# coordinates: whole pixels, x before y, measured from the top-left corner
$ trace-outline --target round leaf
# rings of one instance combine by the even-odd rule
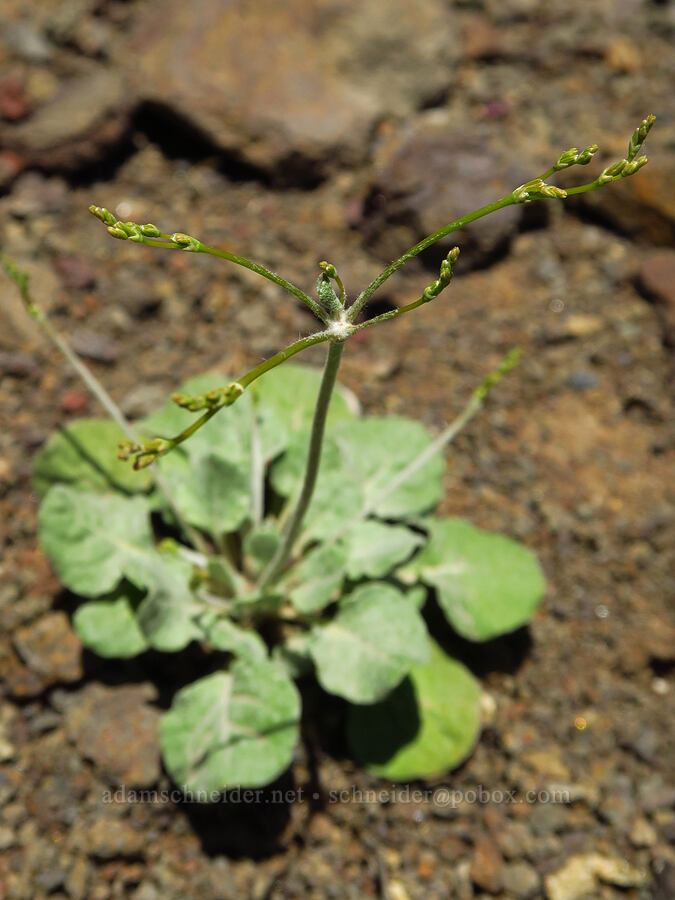
[[[326,624],[314,627],[310,648],[317,670],[318,680],[327,691],[357,703],[371,703],[382,698],[400,682],[414,664],[427,662],[428,654],[428,640],[425,625],[415,606],[397,588],[381,583],[370,583],[358,588],[342,602],[336,617]]]
[[[459,518],[429,519],[430,538],[426,546],[405,570],[437,589],[438,601],[449,622],[458,633],[471,640],[483,641],[511,631],[527,623],[543,596],[545,583],[539,563],[531,552],[516,542],[502,535],[486,532]]]
[[[396,781],[436,777],[461,763],[470,753],[478,737],[480,729],[480,686],[471,673],[457,661],[447,656],[436,643],[431,644],[431,660],[427,664],[414,667],[402,684],[380,703],[368,706],[354,706],[350,708],[347,729],[349,743],[355,755],[373,774]]]
[[[216,672],[197,681],[178,692],[170,710],[161,718],[160,741],[166,767],[177,784],[191,791],[213,792],[236,787],[256,787],[271,782],[289,765],[297,738],[300,712],[300,699],[295,686],[278,665],[270,661],[241,659],[234,663],[229,672]]]

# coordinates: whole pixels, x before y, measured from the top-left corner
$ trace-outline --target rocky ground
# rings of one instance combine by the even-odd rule
[[[540,555],[549,592],[530,629],[480,648],[457,642],[457,653],[485,680],[486,714],[483,738],[471,760],[418,797],[366,776],[348,757],[341,734],[341,705],[307,690],[304,740],[292,770],[271,788],[304,792],[301,802],[225,803],[206,808],[168,797],[134,803],[124,789],[171,790],[157,757],[156,717],[178,687],[199,673],[199,653],[108,663],[83,652],[68,620],[71,607],[37,546],[30,458],[59,424],[100,411],[65,364],[28,322],[7,282],[0,282],[0,532],[4,545],[0,574],[0,896],[19,900],[299,898],[625,898],[667,900],[675,895],[674,697],[672,348],[675,344],[675,135],[672,84],[675,4],[667,2],[588,0],[545,5],[529,0],[383,2],[172,0],[4,0],[0,14],[0,216],[3,248],[31,272],[36,296],[131,417],[153,410],[183,378],[219,364],[237,372],[312,327],[307,313],[256,277],[213,260],[114,243],[85,211],[90,202],[236,249],[309,288],[319,259],[334,261],[352,293],[416,238],[532,177],[571,144],[601,143],[600,163],[621,157],[633,127],[649,111],[660,117],[647,145],[651,163],[635,177],[573,202],[518,208],[466,229],[457,281],[436,303],[350,341],[341,375],[369,412],[400,411],[436,429],[460,410],[470,391],[513,344],[522,346],[525,359],[449,452],[445,511],[518,537]],[[438,250],[388,283],[377,304],[380,311],[417,296],[441,258]],[[555,790],[568,791],[566,803],[549,802]]]

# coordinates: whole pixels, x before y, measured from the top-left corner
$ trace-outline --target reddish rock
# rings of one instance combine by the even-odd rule
[[[670,344],[675,343],[675,251],[669,250],[664,250],[650,254],[643,263],[640,272],[640,282],[644,291],[656,304],[663,320],[666,339]]]
[[[645,144],[645,152],[651,156],[649,163],[636,174],[598,190],[581,195],[579,204],[601,214],[621,231],[642,241],[647,241],[660,246],[672,246],[675,242],[675,169],[672,158],[660,147],[658,153],[650,154],[649,147]]]
[[[59,682],[73,682],[79,680],[83,674],[81,659],[81,643],[72,629],[65,612],[51,612],[27,626],[20,628],[15,634],[14,645],[25,666],[41,680],[43,687]]]
[[[0,80],[0,116],[8,121],[18,121],[26,117],[31,112],[31,101],[24,88],[23,82],[17,77],[11,75]]]
[[[60,403],[60,407],[64,412],[71,413],[81,412],[89,406],[90,400],[90,395],[83,391],[75,389],[65,393],[62,397]]]
[[[102,773],[116,784],[131,787],[149,786],[157,781],[160,770],[159,763],[158,732],[159,712],[146,702],[155,698],[156,691],[150,684],[109,688],[95,683],[89,685],[68,704],[66,711],[66,730],[82,755],[93,761]]]
[[[503,875],[503,862],[502,857],[497,847],[491,839],[484,837],[479,839],[476,844],[473,858],[471,862],[470,873],[471,880],[480,888],[490,893],[497,893],[502,889]]]
[[[97,278],[96,270],[91,260],[81,256],[74,256],[64,255],[56,258],[55,263],[55,267],[61,278],[66,288],[78,290],[85,290],[92,287],[96,284]]]

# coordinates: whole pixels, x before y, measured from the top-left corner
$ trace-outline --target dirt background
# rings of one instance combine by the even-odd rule
[[[83,652],[68,622],[71,608],[38,547],[30,458],[59,424],[100,412],[58,354],[34,332],[6,281],[0,281],[0,530],[3,542],[0,595],[0,897],[146,900],[258,898],[635,898],[675,898],[674,688],[672,347],[675,342],[675,137],[673,88],[675,9],[673,2],[486,0],[232,2],[185,0],[3,0],[0,16],[0,216],[3,249],[31,271],[36,296],[130,416],[155,409],[183,378],[219,364],[236,373],[311,328],[309,315],[271,285],[216,261],[113,242],[86,211],[90,202],[235,249],[310,289],[320,258],[336,263],[352,295],[413,240],[534,176],[571,145],[601,144],[597,163],[569,175],[585,177],[622,154],[633,127],[650,111],[660,117],[646,148],[652,161],[636,177],[573,202],[540,204],[501,213],[458,236],[463,251],[455,283],[438,301],[403,319],[360,334],[347,348],[341,378],[361,399],[365,411],[406,413],[436,430],[460,410],[470,391],[513,344],[522,346],[525,359],[449,452],[444,510],[521,539],[540,556],[549,591],[530,628],[479,648],[455,641],[457,652],[483,680],[486,693],[484,735],[471,760],[430,788],[489,792],[489,802],[415,802],[403,794],[331,803],[331,791],[392,790],[358,770],[342,742],[340,703],[307,689],[303,740],[292,768],[273,788],[305,792],[300,803],[225,803],[206,808],[181,802],[131,802],[116,789],[170,789],[157,757],[156,721],[174,691],[208,665],[196,648],[174,658],[148,654],[128,663],[105,662]],[[434,276],[442,251],[437,249],[386,284],[375,311],[411,300]],[[569,803],[525,802],[525,793],[568,789]]]

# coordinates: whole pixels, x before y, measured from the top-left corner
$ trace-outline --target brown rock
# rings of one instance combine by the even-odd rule
[[[81,659],[81,643],[72,629],[68,617],[61,611],[47,614],[33,623],[18,630],[14,638],[14,646],[25,664],[42,678],[44,686],[58,682],[71,682],[79,680],[83,674]]]
[[[581,195],[580,204],[601,214],[621,231],[642,241],[647,241],[660,246],[672,246],[675,241],[675,167],[673,159],[661,148],[659,154],[654,154],[647,165],[634,175],[597,190]]]
[[[462,55],[470,59],[480,59],[495,56],[502,48],[502,39],[499,31],[490,23],[486,17],[479,15],[470,15],[466,17],[462,31]]]
[[[497,893],[501,890],[503,881],[503,862],[502,857],[495,843],[487,837],[483,837],[477,842],[470,868],[470,875],[472,882],[482,889],[490,893]]]
[[[408,242],[412,243],[455,219],[503,196],[545,166],[547,161],[532,156],[531,142],[524,141],[519,132],[505,136],[503,125],[490,121],[475,123],[468,129],[465,122],[449,113],[433,111],[416,118],[412,124],[386,135],[378,148],[375,161],[376,175],[366,202],[361,227],[379,254],[388,259],[398,256]],[[516,230],[523,209],[512,205],[452,234],[439,245],[447,249],[457,243],[462,248],[462,266],[484,260]]]
[[[616,72],[620,74],[627,74],[632,73],[641,68],[642,62],[640,51],[638,45],[633,41],[625,37],[616,37],[609,42],[605,56],[606,61],[608,66]]]
[[[375,0],[345,0],[338,5],[328,1],[291,0],[283,5],[269,0],[255,4],[225,0],[165,0],[160,17],[152,6],[140,21],[128,47],[127,69],[134,72],[139,95],[168,107],[205,133],[218,148],[238,153],[249,162],[266,169],[275,168],[284,176],[283,165],[324,163],[337,156],[351,160],[365,155],[368,138],[377,120],[386,114],[406,114],[450,84],[455,38],[448,27],[446,6],[437,0],[415,7],[400,0],[384,5]]]
[[[665,250],[651,253],[642,265],[639,276],[641,286],[644,291],[656,304],[662,317],[667,341],[672,344],[675,340],[675,251],[669,250]]]
[[[0,129],[0,142],[6,149],[16,152],[25,164],[70,169],[95,159],[102,148],[118,140],[127,126],[134,101],[124,77],[112,68],[94,67],[91,71],[66,81],[55,96],[26,120],[16,125],[7,125]]]
[[[83,842],[89,854],[100,859],[111,859],[121,857],[131,857],[142,856],[145,845],[145,838],[142,832],[136,830],[126,821],[105,816],[98,819],[91,825],[87,827]]]
[[[66,730],[84,757],[92,760],[107,777],[124,786],[147,786],[153,784],[159,776],[158,726],[159,712],[146,703],[155,697],[155,689],[150,685],[107,688],[97,683],[87,686],[66,709]]]
[[[0,80],[0,117],[8,121],[18,121],[24,118],[29,114],[31,106],[31,101],[24,88],[23,82],[20,78],[13,76],[8,76]]]

